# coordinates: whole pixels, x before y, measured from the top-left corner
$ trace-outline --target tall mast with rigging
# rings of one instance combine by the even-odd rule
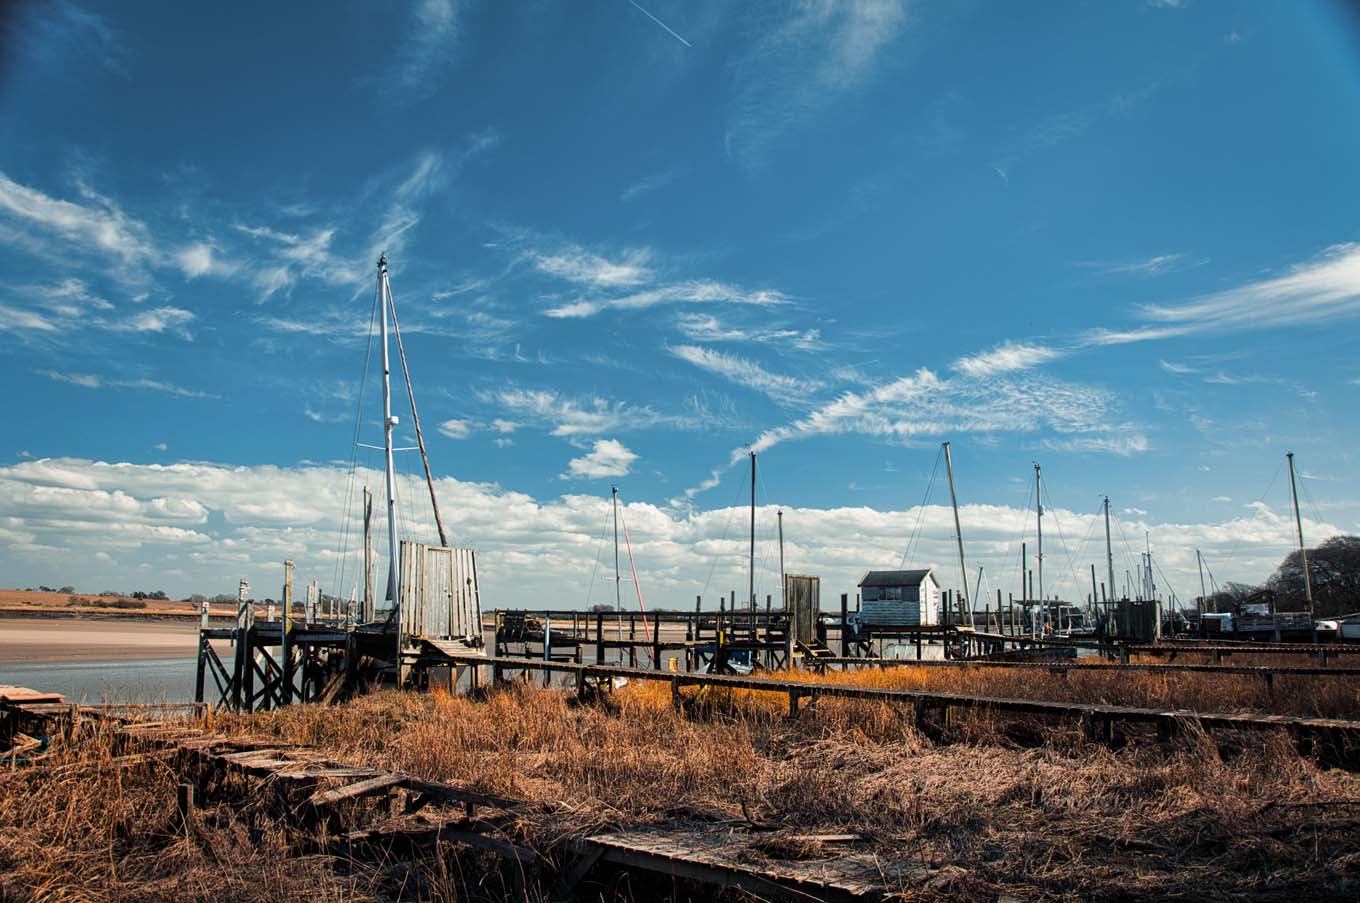
[[[958,557],[961,574],[961,589],[958,608],[961,621],[968,626],[973,625],[969,594],[967,592],[968,575],[965,560],[964,549],[952,467],[952,458],[950,444],[947,440],[942,445],[946,463],[950,494],[956,533]]]
[[[784,556],[784,545],[782,523],[783,512],[781,508],[777,513],[781,589],[781,607],[787,611],[786,582]]]
[[[1305,586],[1305,597],[1309,607],[1310,619],[1315,621],[1316,615],[1306,551],[1302,529],[1294,465],[1294,455],[1291,450],[1287,455],[1290,477],[1291,492],[1300,554]],[[1314,640],[1316,640],[1316,623],[1313,624]]]
[[[1105,495],[1103,504],[1104,512],[1108,582],[1106,605],[1106,615],[1108,620],[1110,613],[1110,607],[1114,600],[1116,591],[1112,552],[1109,511],[1109,497]]]
[[[1037,581],[1038,587],[1037,598],[1040,602],[1044,599],[1043,586],[1043,560],[1042,527],[1043,508],[1041,490],[1041,471],[1039,463],[1034,463],[1035,477],[1035,495],[1037,518]]]
[[[390,362],[388,335],[389,295],[386,258],[384,253],[378,263],[380,307],[382,375],[386,510],[389,544],[389,571],[386,594],[386,599],[395,603],[397,599],[398,553],[395,514],[395,476],[393,450],[393,431],[398,422],[391,409]]]
[[[751,471],[750,476],[751,485],[750,496],[750,539],[748,565],[748,571],[749,581],[748,592],[750,623],[752,634],[755,630],[755,613],[756,607],[754,585],[755,520],[756,516],[756,454],[753,450],[750,454]]]
[[[619,638],[622,639],[621,598],[621,579],[619,559],[618,530],[618,491],[616,486],[611,486],[611,498],[613,517],[614,549],[616,602],[616,626]]]

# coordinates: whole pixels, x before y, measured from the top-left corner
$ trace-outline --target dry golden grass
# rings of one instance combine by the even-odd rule
[[[880,857],[953,867],[953,880],[929,888],[938,897],[994,900],[1000,891],[1032,899],[1092,898],[1155,899],[1187,892],[1202,899],[1311,899],[1330,887],[1360,892],[1360,778],[1319,768],[1278,736],[1247,736],[1225,761],[1219,746],[1198,733],[1163,747],[1142,738],[1117,751],[1086,743],[1070,728],[994,724],[986,717],[964,720],[942,744],[925,739],[899,707],[826,698],[794,722],[784,717],[786,701],[772,694],[690,694],[686,712],[674,712],[667,685],[636,683],[617,692],[608,705],[577,705],[563,693],[518,684],[492,693],[485,703],[463,697],[381,694],[334,709],[295,708],[271,715],[232,719],[222,727],[323,747],[337,756],[554,805],[559,815],[541,826],[544,838],[608,827],[758,822],[800,831],[858,832]]]
[[[682,831],[708,826],[776,828],[760,846],[772,857],[827,852],[792,835],[854,832],[881,861],[919,864],[936,870],[930,884],[900,887],[905,899],[995,900],[1002,894],[1028,900],[1152,899],[1266,900],[1355,899],[1360,893],[1360,776],[1319,767],[1279,735],[1251,734],[1217,743],[1194,731],[1166,745],[1134,732],[1118,750],[1086,742],[1074,726],[970,715],[943,729],[917,725],[906,706],[823,698],[790,721],[782,694],[686,689],[683,710],[677,712],[666,683],[634,682],[594,704],[580,704],[569,693],[514,683],[477,700],[444,694],[379,693],[333,707],[296,706],[276,713],[209,718],[208,730],[316,747],[331,757],[547,804],[552,812],[523,826],[533,844],[546,851],[564,836],[649,825]],[[478,888],[477,864],[444,849],[414,866],[399,862],[361,868],[320,857],[283,855],[290,831],[275,822],[249,823],[250,799],[225,799],[205,810],[202,829],[187,837],[172,804],[178,776],[161,761],[115,769],[111,738],[97,735],[56,751],[47,767],[0,775],[0,900],[295,900],[464,899]],[[1184,705],[1209,692],[1231,707],[1310,711],[1277,684],[1275,699],[1250,695],[1257,689],[1205,675],[1078,675],[1065,680],[1033,671],[913,669],[826,675],[828,681],[1144,705]],[[1324,703],[1338,713],[1355,714],[1355,698],[1341,693]],[[481,887],[480,897],[495,899],[505,888]]]
[[[290,853],[298,831],[264,812],[249,793],[204,804],[193,828],[188,830],[175,809],[179,776],[165,759],[134,743],[130,748],[109,730],[86,734],[74,742],[55,744],[39,765],[0,770],[0,901],[33,901],[37,903],[161,903],[165,901],[259,901],[263,903],[417,900],[493,900],[505,898],[505,887],[494,884],[472,894],[489,872],[482,864],[469,876],[465,859],[445,848],[412,862],[337,862],[329,856]]]
[[[1276,675],[1271,686],[1259,675],[1214,674],[1201,672],[1086,670],[1074,666],[1063,675],[1041,669],[1017,668],[959,668],[900,666],[829,672],[817,678],[801,672],[772,672],[769,676],[836,683],[989,696],[1158,708],[1184,708],[1207,712],[1249,712],[1360,719],[1360,677],[1323,677]],[[1268,663],[1280,668],[1296,667],[1312,661],[1301,656],[1276,656]]]

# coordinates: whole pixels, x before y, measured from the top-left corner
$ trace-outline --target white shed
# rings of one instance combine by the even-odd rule
[[[859,619],[862,624],[886,626],[931,626],[939,623],[941,588],[933,574],[933,569],[912,570],[868,571],[860,583],[861,605]]]

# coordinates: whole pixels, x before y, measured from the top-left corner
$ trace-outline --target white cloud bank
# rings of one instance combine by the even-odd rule
[[[351,521],[347,553],[341,560],[341,516],[346,500],[346,468],[330,466],[282,467],[190,463],[147,465],[68,458],[22,461],[0,468],[0,567],[7,585],[72,584],[82,589],[164,589],[173,594],[229,592],[244,575],[262,596],[275,595],[285,557],[297,561],[299,581],[319,580],[325,589],[348,596],[358,571],[356,521]],[[477,548],[484,607],[580,607],[586,603],[610,501],[605,493],[541,500],[491,484],[468,483],[445,477],[436,482],[452,541]],[[945,587],[956,585],[951,514],[947,505],[929,505],[924,511],[845,507],[823,509],[783,506],[788,568],[821,575],[828,608],[870,568],[896,566],[920,517],[921,537],[909,564],[935,566]],[[624,508],[644,593],[653,605],[690,607],[696,593],[715,606],[717,594],[745,585],[746,535],[731,524],[745,522],[746,508],[686,512],[633,501]],[[1218,580],[1262,580],[1293,547],[1292,519],[1259,503],[1211,523],[1125,521],[1115,528],[1116,573],[1135,568],[1144,530],[1150,531],[1155,556],[1180,596],[1189,600],[1199,591],[1194,549],[1201,549]],[[1018,587],[1019,546],[1029,514],[1003,505],[963,504],[961,514],[971,568],[984,565],[988,598]],[[1102,561],[1103,545],[1093,542],[1068,554],[1054,545],[1045,584],[1073,598],[1089,592],[1089,563]],[[757,592],[778,593],[774,499],[757,509]],[[1069,538],[1100,535],[1097,510],[1079,513],[1052,506],[1046,512]],[[433,541],[433,523],[420,479],[401,476],[401,497],[413,506],[411,521],[426,527],[416,538]],[[1331,524],[1304,519],[1305,535],[1312,544],[1341,531]],[[383,484],[379,471],[360,471],[357,478],[375,488]],[[1120,533],[1139,538],[1126,550]],[[350,503],[358,514],[357,487]]]

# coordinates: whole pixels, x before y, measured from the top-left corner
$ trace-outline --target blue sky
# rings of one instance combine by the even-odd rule
[[[599,594],[600,517],[612,482],[627,501],[642,589],[659,605],[742,585],[741,453],[760,451],[762,586],[769,590],[774,505],[786,508],[791,569],[823,574],[832,596],[870,566],[935,563],[954,585],[946,490],[926,492],[942,440],[952,442],[972,571],[982,563],[988,589],[1016,590],[1033,461],[1043,464],[1050,509],[1070,522],[1047,567],[1060,592],[1086,592],[1094,513],[1107,492],[1127,539],[1118,571],[1149,541],[1181,597],[1197,593],[1194,548],[1203,548],[1218,580],[1261,580],[1290,547],[1285,450],[1299,455],[1308,540],[1360,529],[1353,479],[1360,267],[1355,201],[1360,194],[1360,45],[1352,18],[1336,3],[1107,2],[1070,4],[571,2],[423,1],[403,8],[349,2],[286,9],[142,3],[112,11],[65,2],[21,4],[6,16],[0,82],[0,342],[8,383],[0,411],[0,583],[226,591],[240,575],[273,587],[281,558],[346,595],[353,581],[348,468],[378,252],[386,251],[442,502],[456,538],[479,549],[488,605],[579,605]],[[403,455],[409,527],[429,539],[412,455]],[[379,442],[370,393],[361,439]]]

